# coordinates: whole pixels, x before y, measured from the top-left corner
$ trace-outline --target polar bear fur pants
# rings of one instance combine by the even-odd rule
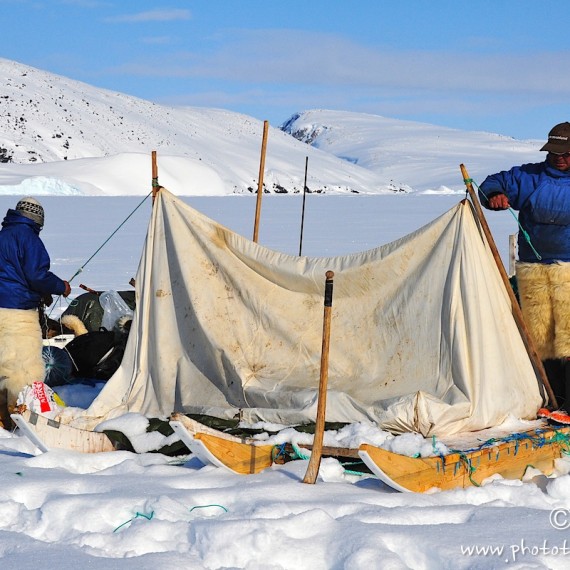
[[[37,310],[25,310],[0,308],[0,419],[6,427],[10,424],[9,412],[15,406],[18,395],[25,386],[44,379],[45,371],[42,355],[42,337]]]
[[[516,274],[522,313],[541,360],[554,359],[564,359],[570,356],[570,262],[559,262],[551,264],[517,262],[516,267]]]

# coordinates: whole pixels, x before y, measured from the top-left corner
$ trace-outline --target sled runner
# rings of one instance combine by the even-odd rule
[[[283,452],[289,453],[294,451],[289,443],[283,446],[265,445],[250,437],[237,437],[208,427],[182,414],[173,414],[170,423],[175,432],[184,444],[205,464],[210,464],[238,474],[253,474],[262,471],[275,463],[283,463]],[[336,448],[324,446],[322,450],[323,456],[359,459],[358,449]],[[310,451],[312,446],[301,444],[301,448]]]
[[[66,449],[86,453],[91,453],[111,451],[115,451],[115,447],[109,438],[103,433],[79,429],[61,423],[31,411],[27,410],[20,413],[11,415],[12,420],[27,438],[42,452],[46,452],[52,449]]]
[[[181,414],[173,414],[170,424],[183,443],[205,464],[209,464],[226,469],[235,473],[244,474],[251,474],[259,472],[271,466],[273,462],[272,454],[273,446],[261,445],[255,445],[255,441],[251,438],[241,438],[224,433],[206,426]]]
[[[401,492],[424,492],[433,488],[443,490],[480,485],[483,480],[497,473],[506,479],[522,479],[526,470],[530,465],[548,475],[552,473],[555,460],[570,451],[570,427],[538,429],[511,435],[498,445],[484,445],[477,449],[461,452],[455,452],[445,456],[418,458],[404,456],[367,444],[360,445],[359,455],[372,472],[387,485]]]

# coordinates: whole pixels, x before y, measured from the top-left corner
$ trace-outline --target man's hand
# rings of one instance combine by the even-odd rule
[[[495,194],[489,198],[489,205],[490,209],[495,210],[504,210],[509,208],[509,204],[507,196],[503,194]]]
[[[64,281],[65,286],[65,290],[63,294],[63,297],[68,297],[68,296],[71,292],[71,287],[69,283],[70,282]]]

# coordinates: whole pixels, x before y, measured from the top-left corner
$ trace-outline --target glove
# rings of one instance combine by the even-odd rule
[[[64,281],[65,286],[65,290],[63,294],[63,297],[68,297],[68,296],[71,292],[71,287],[69,283],[70,282]]]
[[[42,303],[47,307],[48,307],[53,303],[53,299],[52,295],[48,294],[46,294],[42,296]]]

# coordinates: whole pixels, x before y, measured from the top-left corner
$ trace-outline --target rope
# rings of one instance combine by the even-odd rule
[[[293,443],[291,443],[291,445],[295,453],[295,455],[294,459],[297,458],[304,460],[306,460],[310,459],[310,455],[305,454],[301,449],[301,448],[297,446]]]
[[[91,256],[75,273],[68,281],[70,283],[78,274],[82,272],[84,268],[99,252],[111,239],[119,230],[130,218],[146,200],[152,193],[151,190],[135,208],[119,225],[109,236],[101,245]]]
[[[112,238],[119,230],[134,214],[153,192],[151,190],[143,199],[134,209],[109,236],[91,256],[87,260],[72,276],[68,281],[70,284],[74,278],[82,272],[85,267],[99,252]],[[54,303],[48,315],[47,314],[48,318],[52,313],[55,307],[56,303]],[[68,302],[70,307],[72,302]],[[58,301],[61,297],[61,294],[58,298]],[[153,186],[154,184],[154,178],[153,180]]]
[[[301,459],[302,460],[309,460],[310,456],[303,452],[301,448],[291,442],[289,445],[293,448],[293,453],[288,455],[291,460]],[[342,464],[344,469],[344,473],[350,475],[376,477],[375,475],[359,471],[344,468],[344,465],[356,465],[360,463],[356,462],[351,462],[349,463]],[[272,453],[272,459],[274,460],[282,455],[287,455],[286,449],[287,443],[274,446]]]
[[[286,448],[286,443],[284,443],[280,445],[275,445],[272,450],[271,453],[272,462],[274,463],[279,457],[285,456],[287,455]]]
[[[507,209],[512,215],[516,221],[520,230],[529,246],[538,260],[542,260],[542,257],[535,248],[532,243],[530,237],[528,233],[523,227],[520,222],[514,210],[509,206]],[[473,179],[469,178],[463,180],[466,185],[470,183],[475,185],[480,194],[486,199],[487,203],[489,202],[489,198],[487,196]]]
[[[367,476],[371,478],[377,478],[376,475],[369,473],[347,469],[344,469],[344,473],[350,475],[363,476]]]
[[[469,457],[464,453],[460,451],[460,463],[463,464],[467,472],[470,481],[475,487],[480,487],[480,484],[475,481],[472,476],[476,469],[473,465]]]
[[[189,512],[191,512],[196,509],[213,507],[217,507],[223,509],[226,513],[229,512],[227,508],[221,505],[217,504],[209,504],[207,505],[198,505],[193,507],[189,509]]]
[[[150,521],[153,517],[154,515],[154,511],[151,511],[149,515],[142,513],[136,512],[135,516],[122,524],[115,528],[113,532],[116,532],[121,528],[130,523],[135,519],[140,517]]]
[[[534,436],[526,433],[516,433],[500,438],[490,438],[477,447],[466,450],[456,450],[450,449],[450,454],[459,454],[459,462],[454,465],[456,469],[459,464],[463,464],[470,480],[473,485],[478,487],[481,485],[472,478],[476,470],[469,457],[471,453],[499,443],[515,442],[514,451],[515,456],[518,452],[520,443],[528,441],[535,447],[539,448],[548,445],[559,444],[564,454],[570,454],[570,434],[556,431],[553,436],[547,439],[544,435],[545,432],[551,430],[536,430]],[[446,456],[440,455],[441,462],[445,471],[445,460]],[[499,458],[499,453],[497,452],[497,461]]]

